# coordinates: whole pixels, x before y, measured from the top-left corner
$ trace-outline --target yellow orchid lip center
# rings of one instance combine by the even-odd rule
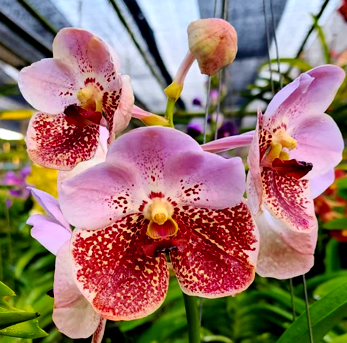
[[[292,137],[283,129],[275,134],[272,140],[265,156],[261,162],[265,165],[269,164],[271,165],[274,159],[278,158],[282,160],[289,160],[289,155],[288,151],[284,151],[283,148],[285,148],[290,151],[296,148],[298,142]]]
[[[91,84],[89,84],[89,85],[82,89],[77,93],[77,99],[78,99],[80,103],[80,107],[85,108],[83,109],[100,112],[102,111],[102,102],[100,98],[100,95],[97,89]]]
[[[146,234],[153,239],[158,239],[165,238],[173,236],[177,233],[178,229],[178,225],[172,217],[173,213],[173,209],[172,205],[165,200],[161,198],[154,198],[144,213],[146,219],[150,220],[148,225]]]

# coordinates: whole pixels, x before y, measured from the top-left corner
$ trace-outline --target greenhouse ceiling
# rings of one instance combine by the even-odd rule
[[[166,100],[163,89],[171,80],[188,49],[186,27],[190,22],[199,18],[213,17],[215,2],[210,0],[85,0],[0,0],[0,86],[15,84],[20,68],[43,58],[52,56],[52,42],[55,35],[61,28],[69,26],[82,27],[99,35],[115,48],[121,59],[122,65],[122,73],[130,75],[137,100],[143,107],[156,112],[164,112]],[[267,58],[268,53],[263,4],[262,0],[240,0],[229,2],[227,17],[238,32],[239,48],[236,60],[227,70],[225,80],[228,91],[226,106],[230,108],[236,107],[242,103],[242,99],[238,94],[254,81],[259,67]],[[339,0],[275,0],[273,4],[273,12],[279,46],[280,57],[293,57],[299,53],[312,25],[312,18],[310,14],[321,14],[321,20],[326,21],[339,4]],[[195,98],[205,99],[205,76],[201,75],[196,64],[189,74],[179,107],[188,111],[196,111],[191,101]],[[0,98],[0,110],[8,110],[28,107],[21,95],[13,94]],[[265,1],[267,8],[266,17],[271,26],[270,1]],[[221,16],[221,2],[217,3],[216,16]],[[275,57],[275,49],[271,47],[271,58]],[[274,37],[270,29],[270,40]]]

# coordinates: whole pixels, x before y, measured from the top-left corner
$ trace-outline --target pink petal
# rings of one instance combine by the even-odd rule
[[[99,325],[93,335],[91,343],[101,343],[103,338],[107,320],[100,317],[100,320]]]
[[[342,152],[344,148],[344,143],[342,135],[338,127],[332,118],[325,114],[313,114],[312,112],[310,116],[306,116],[299,120],[288,130],[288,134],[297,140],[297,147],[290,152],[290,158],[312,163],[313,167],[312,171],[305,178],[309,179],[326,173],[336,166],[342,159]]]
[[[183,208],[174,216],[179,228],[176,239],[186,241],[186,247],[179,249],[170,250],[171,261],[182,290],[188,295],[212,298],[234,295],[246,289],[253,281],[258,252],[258,231],[246,204],[242,203],[234,207],[221,210],[210,210],[202,208]]]
[[[297,79],[277,93],[269,105],[265,113],[265,126],[270,122],[278,121],[281,122],[285,118],[291,120],[305,116],[310,116],[311,114],[322,113],[326,110],[334,98],[337,91],[344,79],[345,73],[341,68],[331,65],[320,66],[300,75]]]
[[[257,124],[256,128],[250,148],[247,160],[249,168],[249,171],[247,177],[247,196],[252,213],[255,214],[259,212],[262,201],[262,182],[261,177],[260,158],[259,135],[259,130],[263,124],[263,116],[260,109],[258,109],[257,118]]]
[[[128,125],[132,116],[132,111],[134,103],[134,96],[129,76],[121,76],[121,89],[118,91],[111,91],[103,96],[103,107],[108,125],[108,128],[110,132],[110,136],[108,141],[109,145],[114,139],[116,134],[117,134],[124,130]]]
[[[22,69],[19,75],[18,85],[23,96],[30,105],[40,111],[52,114],[57,114],[63,112],[67,106],[78,103],[77,94],[80,85],[76,84],[74,72],[65,61],[48,58],[35,63],[28,67]]]
[[[62,214],[58,201],[54,197],[47,193],[35,188],[29,187],[28,188],[32,194],[35,199],[45,211],[48,215],[57,221],[61,226],[65,228],[65,230],[69,233],[71,233],[71,229],[69,224]]]
[[[113,320],[130,320],[144,317],[155,311],[162,304],[167,292],[169,278],[165,254],[160,254],[154,257],[145,255],[142,246],[152,242],[146,234],[147,222],[142,215],[134,214],[125,217],[111,226],[98,230],[75,230],[72,242],[72,252],[74,261],[77,285],[81,291],[99,313],[105,318]]]
[[[71,233],[57,221],[55,219],[42,215],[31,215],[27,221],[27,225],[32,225],[31,236],[34,238],[42,245],[53,254],[56,255],[59,250],[71,237]]]
[[[202,145],[203,150],[208,152],[217,153],[229,150],[240,147],[246,147],[251,145],[253,139],[254,131],[251,131],[246,133],[234,136],[227,137],[212,141],[208,143]]]
[[[290,231],[290,229],[285,229],[282,222],[274,218],[268,211],[264,210],[264,212],[255,217],[256,222],[260,233],[260,248],[256,271],[260,276],[267,277],[271,277],[279,279],[286,279],[298,276],[306,273],[312,268],[314,261],[312,243],[315,245],[317,237],[317,229],[308,234],[302,232],[292,233],[290,246],[283,238],[281,231]],[[298,251],[293,247],[297,246],[311,246],[311,249],[304,253]]]
[[[110,78],[109,84],[111,83],[116,71],[114,66],[119,65],[119,60],[114,51],[111,51],[109,45],[97,36],[85,30],[76,28],[63,28],[57,34],[53,42],[53,55],[55,59],[59,59],[68,65],[70,65],[76,74],[84,75],[88,73],[90,77],[96,76],[103,80]]]
[[[310,180],[311,193],[311,197],[314,198],[318,197],[321,194],[334,182],[335,178],[335,171],[336,170],[332,169],[331,170],[324,174],[320,176],[318,176]]]
[[[241,202],[245,189],[245,175],[244,166],[240,157],[226,159],[220,156],[204,152],[188,152],[190,151],[169,158],[164,168],[163,176],[165,180],[164,194],[181,205],[191,205],[195,207],[204,207],[216,209],[230,207],[232,207]]]
[[[64,215],[71,224],[79,228],[101,228],[131,213],[137,212],[142,202],[142,199],[148,199],[147,195],[143,193],[140,182],[137,177],[132,165],[122,162],[116,166],[112,166],[107,163],[102,163],[85,171],[71,179],[66,181],[60,185],[59,201]]]
[[[69,247],[68,241],[57,254],[56,265],[54,280],[54,303],[53,320],[59,331],[71,338],[86,338],[92,335],[98,328],[100,321],[100,315],[95,312],[93,308],[89,303],[82,295],[74,283],[72,268],[72,262]]]
[[[42,113],[36,113],[31,119],[29,125],[26,138],[28,151],[29,155],[34,162],[44,167],[62,170],[70,170],[80,162],[91,159],[94,155],[97,148],[99,136],[99,125],[89,125],[82,128],[72,125],[67,122],[64,114],[60,114],[52,116]]]
[[[105,162],[106,158],[107,148],[107,142],[109,135],[108,131],[105,127],[99,126],[100,134],[99,143],[94,157],[87,161],[79,163],[76,167],[69,171],[60,171],[58,175],[58,189],[60,192],[60,186],[62,183],[88,169],[100,163]]]
[[[293,177],[285,176],[281,176],[273,170],[269,168],[263,168],[262,174],[263,194],[263,204],[269,211],[279,219],[286,223],[292,230],[300,232],[312,232],[317,226],[312,198],[310,194],[309,181],[307,180],[298,180]]]

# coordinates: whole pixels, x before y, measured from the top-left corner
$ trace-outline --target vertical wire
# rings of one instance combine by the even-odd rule
[[[211,78],[209,75],[208,79],[208,83],[206,99],[205,112],[204,124],[203,143],[204,144],[206,143],[207,129],[207,124],[209,112],[210,101],[211,83]],[[216,17],[217,11],[217,6],[218,0],[215,0],[214,7],[214,12],[213,17]],[[200,307],[202,311],[202,299],[200,299]]]
[[[207,143],[206,142],[207,128],[207,124],[209,112],[210,100],[211,82],[211,77],[209,77],[208,80],[207,94],[206,99],[205,113],[204,128],[203,144]]]
[[[292,277],[289,281],[290,286],[291,302],[292,309],[293,323],[296,319],[296,314],[294,298],[294,293],[293,280]]]
[[[311,319],[310,314],[308,298],[308,293],[307,291],[306,278],[304,273],[302,276],[303,277],[303,281],[305,298],[306,313],[309,332],[310,343],[314,343],[312,327]]]
[[[272,26],[274,38],[275,47],[276,53],[277,65],[279,77],[280,88],[281,90],[283,86],[282,77],[280,66],[279,52],[277,39],[276,30],[276,26],[274,16],[273,4],[272,0],[270,0],[270,6],[271,14]]]
[[[270,54],[270,35],[267,17],[267,13],[265,0],[263,0],[263,10],[265,26],[266,35],[267,45],[267,51],[269,67],[270,76],[270,80],[272,92],[273,96],[275,93],[274,88],[272,68]]]
[[[217,106],[216,112],[215,129],[214,137],[215,141],[217,139],[218,129],[218,123],[220,111],[221,93],[221,89],[223,78],[223,70],[225,69],[221,69],[218,73],[218,87]],[[222,19],[227,20],[227,16],[229,4],[228,0],[223,0],[222,12],[221,17],[222,15]]]
[[[82,5],[82,0],[79,0],[78,5],[78,27],[80,28],[82,25],[82,9],[83,3]]]

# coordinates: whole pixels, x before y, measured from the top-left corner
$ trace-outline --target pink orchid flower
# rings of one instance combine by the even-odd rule
[[[27,224],[32,225],[31,235],[38,241],[48,250],[56,256],[56,266],[54,280],[54,301],[53,320],[59,331],[71,338],[87,338],[93,334],[92,343],[101,343],[105,328],[106,320],[96,313],[93,308],[80,292],[74,282],[71,257],[69,249],[69,245],[72,233],[70,226],[64,217],[61,211],[57,200],[48,194],[35,188],[30,188],[32,194],[49,216],[41,215],[33,215],[28,219]]]
[[[42,166],[62,170],[72,170],[79,162],[88,160],[94,156],[99,140],[99,127],[106,125],[110,134],[109,143],[113,141],[116,134],[124,129],[130,121],[134,99],[129,77],[120,75],[118,58],[109,46],[98,37],[85,30],[73,28],[63,28],[56,36],[53,43],[53,58],[44,59],[25,68],[20,72],[18,84],[23,96],[32,106],[40,111],[33,116],[29,124],[27,135],[27,142],[28,152],[33,161]]]
[[[172,128],[158,127],[149,127],[136,129],[120,137],[109,148],[105,162],[89,169],[62,184],[60,194],[60,204],[65,217],[75,226],[71,243],[75,280],[81,292],[104,318],[115,320],[130,320],[143,317],[155,311],[162,303],[167,293],[169,276],[165,252],[169,253],[172,265],[182,289],[186,294],[213,298],[237,294],[247,288],[254,278],[258,249],[258,233],[250,212],[243,198],[245,187],[244,167],[240,158],[225,159],[220,156],[204,152],[198,143],[189,136]]]
[[[333,168],[341,161],[344,144],[341,133],[333,119],[324,112],[332,101],[345,76],[344,72],[340,67],[325,65],[302,74],[293,82],[281,90],[270,103],[264,115],[258,112],[258,125],[250,149],[248,160],[250,171],[248,175],[248,197],[252,210],[257,215],[255,219],[260,231],[260,249],[257,267],[257,273],[262,276],[284,279],[304,274],[313,266],[318,227],[314,210],[313,199],[326,189],[333,180]]]

